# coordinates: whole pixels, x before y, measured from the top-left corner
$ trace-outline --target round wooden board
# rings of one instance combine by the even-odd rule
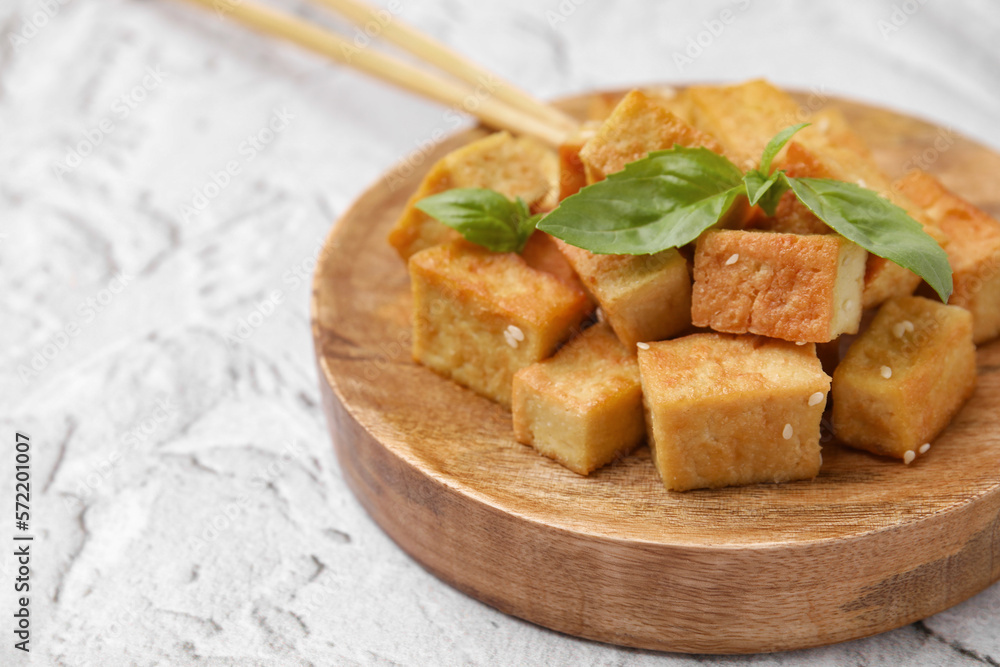
[[[414,363],[410,354],[410,291],[405,265],[385,242],[386,234],[429,166],[448,151],[484,134],[476,129],[448,139],[427,154],[404,162],[369,189],[336,225],[328,240],[314,279],[313,328],[325,408],[343,475],[368,512],[405,551],[442,580],[502,611],[572,635],[633,647],[698,653],[750,653],[814,647],[883,632],[934,614],[979,592],[1000,577],[1000,343],[980,349],[978,392],[928,453],[909,466],[825,442],[823,471],[815,481],[676,493],[665,491],[645,449],[585,479],[514,441],[509,412]],[[829,100],[846,112],[891,177],[921,165],[990,213],[1000,216],[1000,156],[979,145],[911,117],[846,101]],[[613,93],[565,100],[563,107],[579,116]],[[801,95],[799,101],[812,107],[816,101]]]

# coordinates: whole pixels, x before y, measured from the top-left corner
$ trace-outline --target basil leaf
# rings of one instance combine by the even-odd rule
[[[673,149],[658,151],[629,164],[625,168],[567,198],[538,224],[538,228],[571,244],[599,254],[649,254],[691,243],[705,230],[718,223],[745,191],[740,170],[724,157],[704,148],[688,148],[675,145]]]
[[[459,232],[468,240],[495,252],[520,252],[533,231],[538,218],[530,215],[527,204],[519,198],[513,202],[496,191],[480,188],[460,188],[446,191],[423,199],[416,203],[416,208]]]
[[[757,171],[765,175],[770,173],[773,160],[789,140],[798,132],[811,123],[803,123],[785,128],[771,139],[763,151],[760,165]]]
[[[925,232],[921,224],[912,218],[902,209],[872,191],[860,187],[855,184],[825,179],[785,177],[784,179],[801,202],[837,233],[875,254],[914,272],[926,281],[946,304],[953,290],[952,272],[946,253],[936,241]]]
[[[776,172],[769,177],[765,177],[760,171],[750,171],[744,177],[744,183],[750,205],[760,204],[768,216],[773,216],[779,199],[789,188],[782,178],[783,172]]]

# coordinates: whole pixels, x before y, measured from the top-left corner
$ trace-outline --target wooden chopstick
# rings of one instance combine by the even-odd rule
[[[187,0],[193,3],[215,10],[261,32],[284,38],[314,52],[324,55],[339,63],[353,67],[387,82],[476,116],[486,125],[534,137],[552,146],[563,144],[568,134],[565,129],[512,107],[492,94],[481,94],[467,86],[425,71],[369,48],[360,49],[339,35],[296,17],[248,0]]]
[[[359,0],[312,0],[336,11],[361,27],[374,23],[379,37],[397,45],[426,62],[449,74],[474,86],[482,85],[483,80],[491,82],[494,95],[510,105],[567,131],[576,129],[578,124],[572,117],[540,101],[529,94],[455,52],[444,45],[393,16],[386,20],[385,11],[381,12]]]

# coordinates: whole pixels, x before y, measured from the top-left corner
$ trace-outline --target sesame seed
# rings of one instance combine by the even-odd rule
[[[792,425],[789,423],[784,426],[782,433],[783,439],[787,440],[791,439],[794,433]]]
[[[851,309],[853,305],[853,301],[850,299],[848,299],[844,301],[843,305],[843,309],[846,311],[852,310]]]
[[[867,188],[867,184],[865,180],[863,178],[859,178],[856,182],[857,182],[857,185],[863,188]]]
[[[906,465],[910,465],[916,457],[916,453],[911,450],[907,450],[904,454],[903,460]]]
[[[507,331],[510,333],[511,337],[518,341],[523,341],[525,337],[523,331],[518,327],[514,325],[507,326]]]
[[[798,346],[803,346],[807,344],[807,342],[805,341],[797,341],[795,344]]]
[[[881,376],[886,379],[890,379],[892,376],[892,369],[887,366],[882,366],[880,370]]]
[[[930,443],[924,443],[919,449],[919,453],[922,454],[926,454],[928,450],[932,447]]]
[[[739,255],[740,254],[736,253],[732,255],[726,260],[725,265],[729,266],[735,264],[739,259]]]
[[[605,322],[605,317],[604,312],[602,308],[598,307],[595,312],[597,321],[601,323]]]
[[[914,326],[912,322],[908,320],[904,320],[894,324],[892,331],[896,338],[901,338],[908,332],[914,332]]]
[[[823,392],[816,392],[809,397],[808,404],[809,406],[813,406],[817,405],[824,400],[825,396]]]
[[[648,343],[642,342],[638,342],[637,345],[638,348],[644,350],[648,350],[650,349],[650,345]]]
[[[519,343],[517,339],[513,337],[513,336],[509,330],[504,330],[503,335],[506,342],[511,348],[516,349],[518,348]]]
[[[829,129],[830,123],[829,118],[824,117],[820,119],[817,125],[817,129],[818,129],[820,133],[826,134]]]

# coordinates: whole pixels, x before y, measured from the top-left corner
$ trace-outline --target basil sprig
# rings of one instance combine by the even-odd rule
[[[774,214],[781,196],[790,189],[807,208],[834,231],[874,254],[889,260],[921,276],[946,303],[953,289],[952,272],[945,251],[921,226],[902,209],[872,191],[853,184],[829,179],[791,178],[780,169],[771,173],[772,161],[793,135],[808,124],[801,124],[784,129],[769,142],[762,155],[760,167],[744,174],[726,158],[704,148],[688,148],[677,145],[672,149],[652,153],[571,196],[539,223],[538,228],[571,244],[599,254],[649,254],[692,243],[702,233],[724,219],[738,199],[745,197],[751,205],[759,205],[769,216]]]
[[[521,252],[528,239],[534,231],[541,215],[531,215],[528,205],[519,197],[512,201],[494,190],[479,188],[460,188],[446,191],[423,199],[416,203],[416,208],[458,231],[468,240],[495,252]]]

